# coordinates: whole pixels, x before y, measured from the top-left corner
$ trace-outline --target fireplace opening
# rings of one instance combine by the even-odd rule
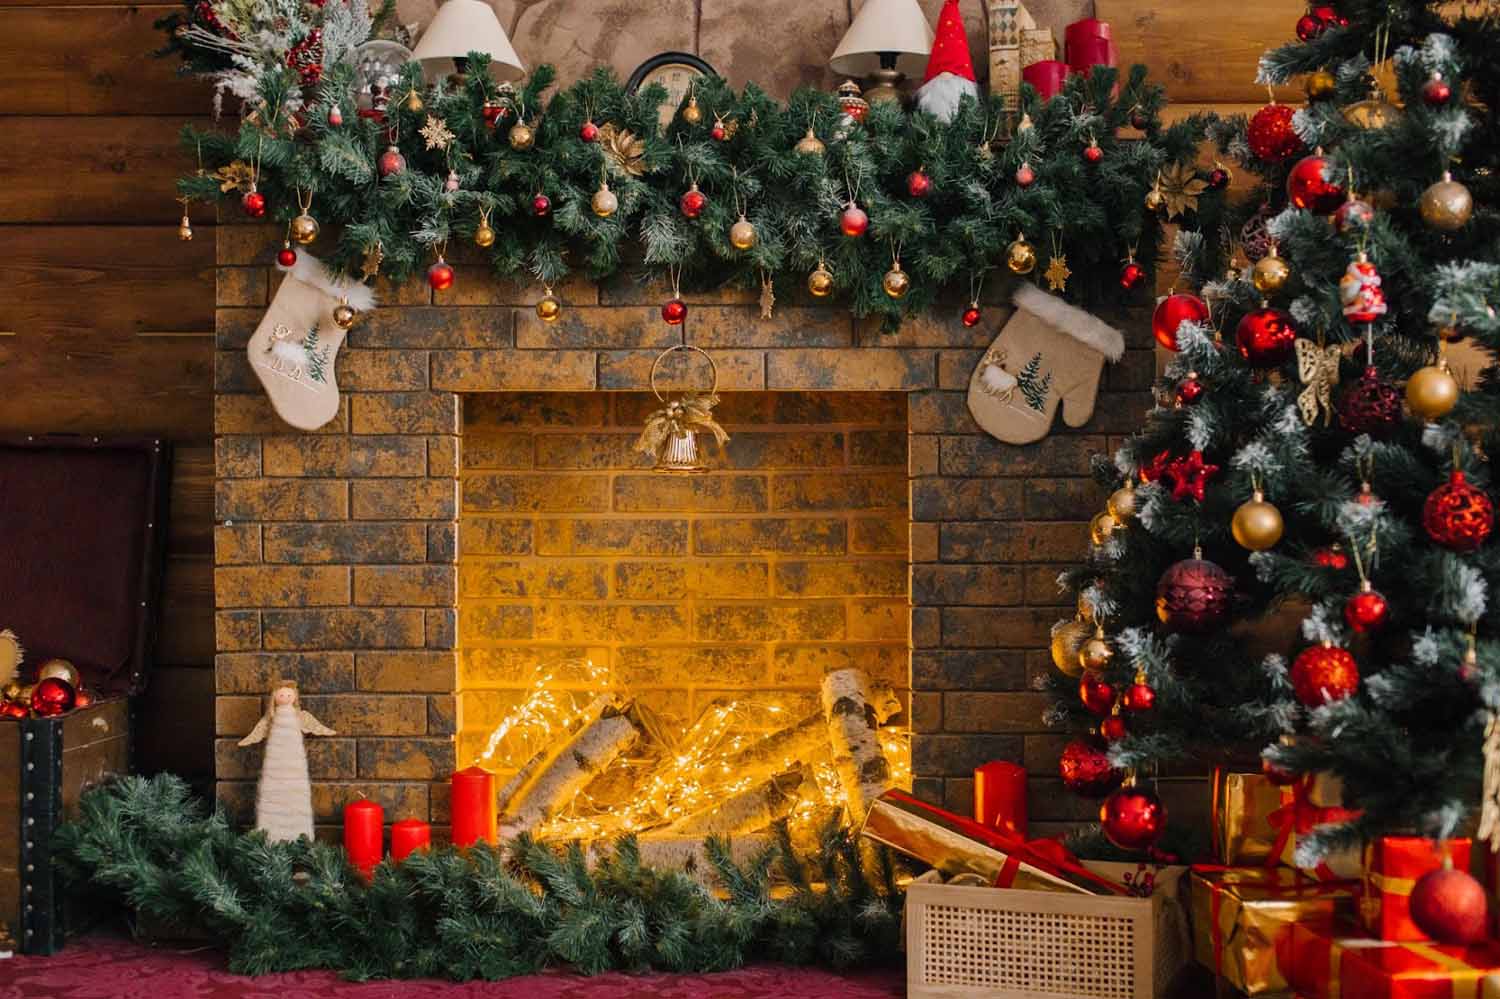
[[[508,830],[590,838],[626,831],[751,833],[783,815],[813,820],[855,793],[852,782],[880,783],[879,767],[850,756],[836,713],[863,699],[892,784],[909,785],[910,585],[907,400],[905,393],[724,393],[714,413],[731,437],[721,454],[705,436],[709,471],[663,475],[634,444],[657,401],[648,392],[474,394],[465,397],[460,492],[458,762],[494,771]]]

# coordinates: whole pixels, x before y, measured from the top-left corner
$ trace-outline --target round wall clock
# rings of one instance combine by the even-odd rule
[[[686,97],[693,82],[702,77],[714,75],[714,70],[706,61],[690,53],[672,51],[658,54],[649,58],[636,68],[627,80],[626,89],[633,94],[649,84],[659,83],[665,87],[669,96],[660,108],[660,122],[663,130],[669,125],[678,108]]]

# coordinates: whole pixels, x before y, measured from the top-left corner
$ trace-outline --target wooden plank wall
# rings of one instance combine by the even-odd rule
[[[0,13],[0,135],[5,134],[5,154],[0,156],[0,421],[3,431],[162,435],[176,444],[169,555],[157,671],[144,701],[137,760],[143,768],[212,775],[212,360],[214,231],[211,212],[195,219],[196,240],[179,242],[173,179],[192,164],[180,151],[176,136],[184,121],[210,107],[207,89],[176,78],[174,64],[151,57],[160,40],[151,23],[172,8],[97,0],[78,5],[25,0],[8,0]]]
[[[193,166],[176,141],[185,120],[201,120],[211,105],[207,88],[175,77],[175,64],[151,57],[160,40],[151,23],[173,8],[121,0],[7,0],[0,12],[0,101],[5,153],[0,156],[0,383],[0,431],[163,434],[178,445],[160,667],[143,707],[139,752],[142,766],[203,775],[212,768],[212,434],[213,219],[195,212],[195,241],[177,241],[173,178]],[[1097,15],[1113,24],[1122,64],[1144,60],[1183,108],[1252,111],[1265,101],[1265,90],[1252,82],[1261,50],[1288,37],[1303,6],[1298,0],[1279,0],[1214,10],[1183,0],[1097,0]]]

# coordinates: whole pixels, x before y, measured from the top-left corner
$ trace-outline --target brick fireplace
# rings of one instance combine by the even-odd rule
[[[1005,446],[978,431],[964,405],[969,373],[1006,314],[993,302],[975,330],[957,322],[958,306],[887,337],[844,312],[784,293],[771,320],[761,319],[756,295],[736,290],[692,296],[685,326],[667,327],[656,313],[666,291],[627,277],[555,288],[566,307],[558,323],[542,324],[532,309],[542,290],[501,281],[460,255],[456,288],[435,295],[421,282],[379,289],[382,306],[356,325],[338,359],[340,414],[316,434],[297,433],[276,420],[243,352],[279,277],[271,263],[280,238],[265,226],[221,225],[217,231],[215,559],[217,792],[237,819],[252,814],[258,753],[233,745],[253,725],[274,676],[297,678],[307,706],[340,735],[308,741],[317,822],[330,825],[357,791],[383,803],[389,816],[447,821],[446,774],[468,760],[536,657],[579,652],[608,662],[662,713],[682,718],[724,691],[767,691],[791,699],[813,697],[822,670],[854,663],[907,698],[916,792],[965,811],[973,765],[1002,757],[1032,766],[1034,827],[1088,817],[1049,778],[1061,737],[1046,732],[1031,678],[1047,668],[1047,629],[1063,612],[1055,574],[1078,556],[1104,495],[1088,477],[1088,459],[1137,426],[1150,402],[1151,338],[1139,316],[1122,323],[1130,350],[1106,373],[1093,420],[1027,447]],[[662,348],[682,341],[709,350],[720,370],[721,417],[733,438],[723,463],[701,478],[655,476],[628,449],[650,405],[648,371]],[[701,376],[675,354],[665,381],[695,385]]]

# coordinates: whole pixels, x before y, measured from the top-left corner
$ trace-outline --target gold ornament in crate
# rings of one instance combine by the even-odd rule
[[[55,658],[46,661],[38,669],[36,683],[52,677],[65,681],[76,690],[80,688],[82,684],[81,674],[75,665],[66,659]]]
[[[697,472],[706,468],[698,452],[697,434],[704,431],[713,435],[721,451],[729,436],[713,418],[712,410],[719,400],[717,394],[717,368],[709,354],[697,346],[678,344],[666,349],[658,356],[651,369],[650,380],[652,391],[663,406],[650,414],[634,450],[654,457],[656,471],[671,472]],[[663,360],[676,351],[694,352],[708,360],[712,374],[712,385],[707,394],[689,391],[676,398],[665,399],[656,385],[657,375]]]

